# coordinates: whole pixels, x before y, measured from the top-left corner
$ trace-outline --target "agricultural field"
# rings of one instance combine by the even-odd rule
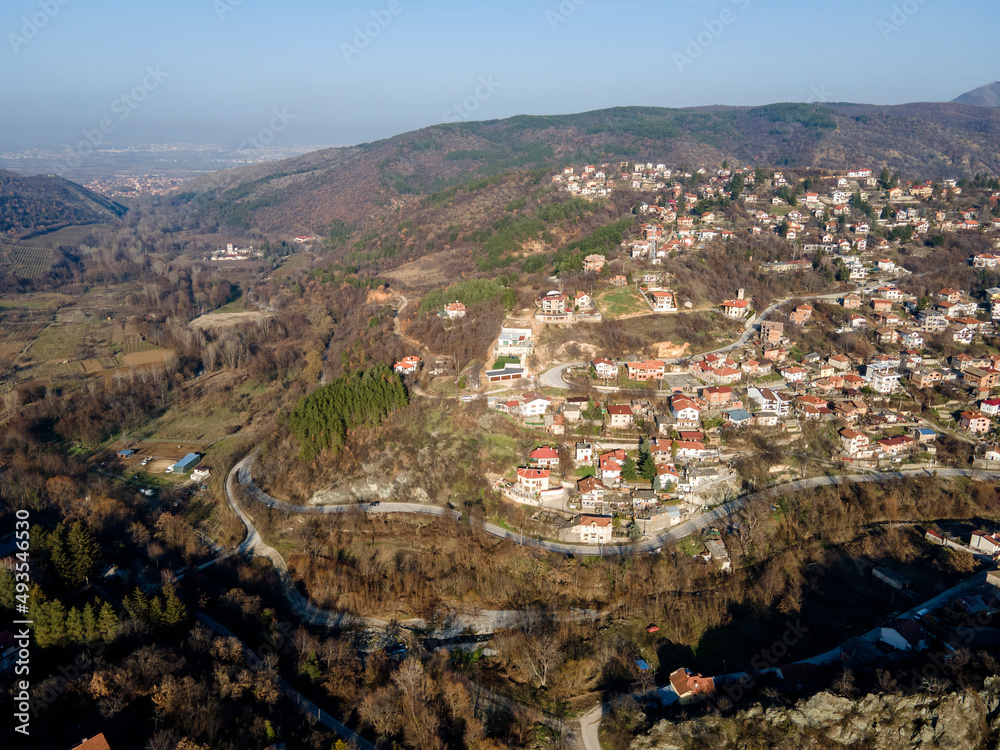
[[[50,269],[54,259],[54,252],[51,248],[31,247],[17,243],[7,238],[0,238],[0,278],[10,275],[26,278],[36,278]]]
[[[36,335],[44,328],[44,324],[9,324],[5,321],[0,328],[0,356],[13,358],[17,356],[32,339]]]
[[[41,311],[53,311],[72,302],[73,298],[68,295],[56,293],[17,293],[0,298],[0,310],[7,310],[16,311],[21,310],[34,312]]]
[[[70,360],[94,360],[113,357],[111,346],[111,328],[104,323],[93,321],[79,324],[53,324],[46,327],[33,341],[26,355],[29,360],[35,363],[56,362]]]
[[[41,234],[20,240],[20,244],[36,248],[51,248],[61,245],[74,246],[85,240],[94,230],[107,227],[107,224],[79,224],[65,227],[61,229]]]
[[[4,326],[0,339],[0,354],[16,358],[24,350],[20,361],[24,376],[31,379],[90,376],[119,369],[139,370],[151,367],[163,367],[174,354],[170,350],[162,349],[144,340],[133,322],[108,321],[82,309],[64,309],[57,313],[55,322],[44,324]]]

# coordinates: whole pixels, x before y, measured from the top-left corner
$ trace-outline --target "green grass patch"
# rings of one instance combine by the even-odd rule
[[[574,475],[579,478],[583,478],[592,476],[596,476],[596,471],[595,467],[591,466],[578,467],[574,472]]]
[[[636,288],[631,286],[623,288],[616,288],[598,295],[596,303],[601,312],[608,318],[615,318],[632,314],[650,312],[650,308]]]
[[[688,536],[679,540],[678,545],[679,549],[686,555],[693,556],[701,553],[704,548],[703,544]]]
[[[246,305],[243,297],[242,296],[213,311],[215,313],[230,313],[243,312],[249,309]]]
[[[500,356],[493,364],[491,369],[503,369],[507,364],[520,365],[520,359],[515,356]]]

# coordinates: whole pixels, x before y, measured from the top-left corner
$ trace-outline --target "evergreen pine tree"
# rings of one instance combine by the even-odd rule
[[[146,594],[137,587],[132,594],[126,597],[123,601],[123,605],[126,613],[131,619],[143,621],[147,621],[149,616],[150,600]]]
[[[66,609],[57,599],[50,602],[44,601],[36,605],[33,615],[34,627],[34,637],[37,644],[43,648],[49,648],[64,645],[66,638]]]
[[[98,562],[100,551],[94,536],[81,522],[76,521],[71,528],[68,537],[67,550],[71,561],[72,579],[76,585],[81,585],[87,581],[88,576],[92,573]]]
[[[156,626],[160,626],[164,624],[164,609],[162,600],[158,597],[155,596],[150,599],[147,611],[147,618],[148,622]]]
[[[59,523],[53,531],[47,535],[46,544],[49,554],[49,559],[55,572],[66,585],[73,586],[73,581],[71,559],[66,548],[66,532],[63,524]]]
[[[85,634],[82,613],[77,607],[71,607],[66,614],[65,627],[67,640],[70,645],[85,642]]]
[[[164,598],[164,607],[163,618],[164,624],[168,627],[175,627],[183,622],[187,619],[187,609],[179,598],[173,585],[168,584],[163,588]]]
[[[13,573],[5,568],[0,569],[0,609],[14,610],[15,600],[16,588]]]
[[[98,623],[93,604],[88,602],[83,609],[82,616],[83,636],[86,642],[94,642],[98,640],[100,635],[98,627]]]
[[[104,602],[101,606],[98,618],[98,630],[101,636],[107,641],[113,640],[117,635],[120,625],[119,619],[113,608],[108,602]]]

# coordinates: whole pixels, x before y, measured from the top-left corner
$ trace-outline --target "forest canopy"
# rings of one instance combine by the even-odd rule
[[[287,418],[288,427],[300,443],[300,457],[310,461],[320,452],[327,449],[338,450],[345,442],[348,429],[362,424],[377,425],[386,415],[408,404],[408,396],[400,377],[383,363],[360,373],[354,373],[341,377],[300,399]]]

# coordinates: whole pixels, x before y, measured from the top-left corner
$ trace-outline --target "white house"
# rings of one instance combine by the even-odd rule
[[[748,391],[748,397],[756,403],[761,411],[773,413],[779,416],[786,416],[790,413],[791,397],[782,393],[765,388],[760,389],[752,386]]]
[[[595,369],[597,376],[601,378],[608,379],[617,377],[619,369],[617,364],[609,360],[601,358],[599,358],[592,361],[592,364]]]
[[[1000,534],[991,534],[978,530],[972,533],[969,546],[988,555],[994,555],[1000,552]]]
[[[657,312],[676,312],[677,308],[673,293],[669,291],[664,291],[654,291],[650,293],[653,304],[653,310]]]
[[[607,544],[611,542],[613,526],[611,516],[581,515],[578,521],[571,531],[579,537],[581,543],[588,544]]]

